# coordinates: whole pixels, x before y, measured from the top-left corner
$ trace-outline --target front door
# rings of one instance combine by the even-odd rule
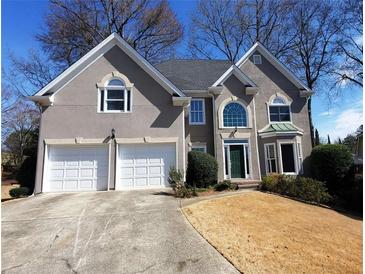
[[[245,172],[244,157],[243,146],[241,145],[231,145],[229,146],[230,152],[231,174],[231,178],[245,178]]]

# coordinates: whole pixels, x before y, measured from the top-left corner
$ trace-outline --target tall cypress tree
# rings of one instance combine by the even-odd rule
[[[329,134],[327,136],[327,143],[330,144],[331,144],[331,142]]]
[[[320,141],[319,134],[317,129],[315,129],[314,146],[315,144],[315,146],[320,145]]]

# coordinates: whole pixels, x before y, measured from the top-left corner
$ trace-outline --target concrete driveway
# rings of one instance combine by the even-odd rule
[[[236,269],[228,262],[195,231],[186,220],[179,209],[179,200],[158,191],[135,191],[125,192],[112,191],[108,192],[73,193],[67,194],[43,194],[33,197],[20,200],[7,202],[2,204],[2,273],[159,273],[238,273]]]

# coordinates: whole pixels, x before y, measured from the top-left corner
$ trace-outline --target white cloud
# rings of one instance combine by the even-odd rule
[[[318,114],[320,116],[331,116],[335,114],[336,113],[332,110],[327,110],[329,111],[325,111]]]
[[[355,132],[358,127],[363,123],[363,119],[362,109],[360,108],[352,108],[345,110],[339,114],[337,118],[335,119],[334,126],[331,127],[330,128],[331,124],[326,124],[330,127],[326,130],[322,128],[322,133],[319,134],[326,136],[329,134],[332,141],[333,140],[338,139],[338,137],[343,138],[347,136],[349,134]]]

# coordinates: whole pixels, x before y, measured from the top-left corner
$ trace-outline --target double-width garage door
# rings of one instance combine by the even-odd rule
[[[117,177],[116,189],[132,189],[155,188],[168,186],[168,177],[169,167],[176,167],[176,149],[174,143],[162,144],[128,144],[118,146]]]
[[[64,146],[52,145],[48,147],[48,157],[46,165],[46,170],[43,187],[43,192],[68,191],[81,191],[106,190],[108,183],[108,146],[88,146],[76,145]]]

